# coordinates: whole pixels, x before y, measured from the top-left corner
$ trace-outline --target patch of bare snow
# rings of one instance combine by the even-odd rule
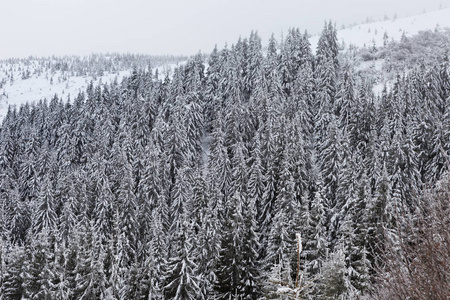
[[[403,33],[407,36],[411,36],[416,34],[420,31],[427,30],[434,30],[437,28],[441,28],[450,27],[450,8],[445,8],[440,10],[429,12],[422,14],[408,17],[357,25],[349,28],[338,30],[337,35],[340,45],[344,44],[346,49],[350,45],[352,45],[360,48],[365,46],[369,47],[375,44],[375,46],[382,46],[384,41],[384,34],[387,33],[388,41],[392,40],[399,41]],[[311,47],[315,52],[320,35],[315,35],[310,38]]]

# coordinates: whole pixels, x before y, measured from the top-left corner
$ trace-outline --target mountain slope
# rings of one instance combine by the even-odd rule
[[[342,45],[347,49],[351,45],[358,47],[371,46],[382,46],[384,42],[384,35],[386,32],[388,41],[394,40],[399,41],[403,33],[407,36],[411,36],[416,34],[420,31],[427,30],[434,30],[437,28],[441,28],[450,27],[450,8],[447,8],[409,17],[364,24],[358,25],[345,29],[338,30],[337,34],[339,42]],[[320,36],[318,35],[310,37],[310,42],[313,49],[315,49]]]
[[[56,95],[64,100],[72,99],[85,90],[91,82],[95,85],[102,84],[108,84],[114,81],[121,82],[124,77],[130,75],[132,68],[146,69],[151,64],[160,79],[171,72],[177,65],[185,61],[186,57],[158,57],[135,55],[122,55],[114,54],[100,55],[96,54],[88,57],[59,57],[16,59],[0,60],[0,123],[5,116],[10,105],[14,105],[18,108],[23,104],[45,99],[50,100]]]

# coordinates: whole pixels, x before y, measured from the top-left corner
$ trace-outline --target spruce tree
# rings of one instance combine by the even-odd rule
[[[242,199],[239,193],[237,191],[230,199],[226,215],[222,218],[220,230],[221,240],[219,254],[215,269],[216,281],[214,284],[217,299],[227,299],[241,296],[243,284],[242,280],[243,276],[243,272],[241,264],[243,260],[243,229],[244,221],[242,213]]]

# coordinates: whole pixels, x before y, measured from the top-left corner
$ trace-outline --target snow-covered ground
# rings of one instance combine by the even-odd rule
[[[116,79],[119,81],[125,76],[129,75],[131,71],[121,71],[115,74],[106,73],[101,77],[95,78],[91,76],[67,76],[64,80],[62,72],[58,71],[51,75],[42,73],[41,75],[36,74],[27,79],[21,79],[21,72],[16,70],[13,74],[14,81],[8,80],[0,91],[0,122],[5,117],[9,105],[16,105],[17,108],[28,102],[30,103],[44,99],[50,100],[56,95],[65,99],[73,99],[77,96],[79,92],[84,92],[91,81],[96,85],[100,83],[110,83]],[[5,72],[0,69],[0,78],[5,77]]]
[[[9,105],[14,105],[18,108],[23,104],[46,99],[49,101],[56,95],[64,100],[73,100],[80,92],[84,92],[89,84],[93,82],[95,86],[101,84],[108,84],[116,80],[119,82],[125,77],[130,75],[132,69],[126,70],[122,70],[114,73],[104,72],[104,76],[75,76],[67,72],[58,71],[52,72],[48,69],[43,68],[37,62],[30,60],[25,65],[23,61],[19,62],[0,61],[0,83],[3,81],[3,86],[0,85],[0,122],[3,120],[8,110]],[[184,61],[177,64],[168,64],[154,68],[152,72],[158,72],[158,78],[163,80],[167,74],[170,76],[176,67],[185,63]],[[22,78],[23,72],[28,70],[31,76],[26,79]],[[11,81],[11,74],[13,79]]]
[[[440,10],[429,12],[414,16],[364,24],[358,25],[345,29],[338,30],[337,35],[340,44],[345,46],[346,49],[351,45],[358,47],[369,47],[373,45],[379,46],[383,45],[384,39],[384,34],[387,33],[388,41],[392,40],[399,41],[403,33],[407,36],[411,36],[416,34],[420,31],[427,30],[434,30],[437,28],[441,28],[450,27],[450,8],[445,8]],[[313,51],[315,51],[319,39],[319,35],[310,37],[310,41]]]

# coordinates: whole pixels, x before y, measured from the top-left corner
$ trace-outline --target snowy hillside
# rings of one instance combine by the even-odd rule
[[[18,108],[23,104],[30,103],[44,99],[50,100],[56,95],[64,100],[73,99],[81,92],[85,91],[88,85],[92,82],[95,86],[101,84],[108,84],[114,81],[121,82],[123,78],[129,75],[134,65],[145,69],[149,60],[153,61],[154,72],[158,72],[159,79],[163,79],[166,74],[170,74],[177,65],[182,64],[185,58],[153,59],[146,57],[134,56],[96,55],[92,57],[38,58],[22,59],[0,60],[0,123],[6,115],[9,105],[14,105]]]
[[[47,99],[48,101],[56,95],[65,99],[72,99],[77,96],[79,92],[84,92],[91,81],[97,86],[100,82],[109,83],[116,79],[120,82],[123,77],[129,75],[130,71],[122,71],[115,73],[106,73],[104,76],[96,78],[92,76],[75,76],[65,77],[63,72],[59,71],[52,74],[45,73],[32,75],[30,78],[24,79],[21,76],[21,64],[14,66],[12,73],[13,80],[9,79],[0,91],[0,121],[6,115],[9,105],[16,105],[17,108],[28,102],[30,103],[43,99]],[[5,70],[0,69],[0,77],[6,77]]]
[[[83,92],[91,81],[96,85],[100,83],[106,84],[116,80],[121,81],[123,77],[129,75],[133,64],[143,68],[143,57],[136,56],[112,56],[100,56],[92,58],[66,58],[69,69],[60,67],[65,63],[64,59],[43,59],[5,60],[0,61],[0,122],[4,117],[10,104],[18,107],[22,104],[43,99],[49,100],[55,96],[65,99],[73,99],[79,92]],[[450,26],[450,7],[410,17],[358,25],[346,29],[338,30],[337,35],[339,43],[344,49],[349,49],[350,44],[359,48],[364,47],[381,46],[387,41],[399,41],[402,35],[412,36],[423,30],[434,30],[438,28],[442,29]],[[171,59],[156,63],[152,62],[161,79],[178,65],[186,59]],[[360,70],[372,69],[378,72],[382,69],[384,61],[378,60],[363,63],[356,67]],[[318,35],[310,38],[312,49],[316,48],[319,37]],[[378,93],[385,82],[378,82],[374,90]],[[83,73],[78,70],[80,63],[83,67]]]
[[[423,30],[434,30],[437,28],[441,28],[450,27],[450,8],[447,8],[409,17],[357,25],[350,28],[338,30],[337,33],[339,44],[344,45],[346,49],[350,45],[358,47],[371,46],[374,44],[377,46],[382,46],[384,42],[384,37],[386,32],[388,41],[394,40],[399,41],[403,33],[407,36],[412,36]],[[319,39],[319,35],[311,37],[310,41],[312,47],[315,51]]]

